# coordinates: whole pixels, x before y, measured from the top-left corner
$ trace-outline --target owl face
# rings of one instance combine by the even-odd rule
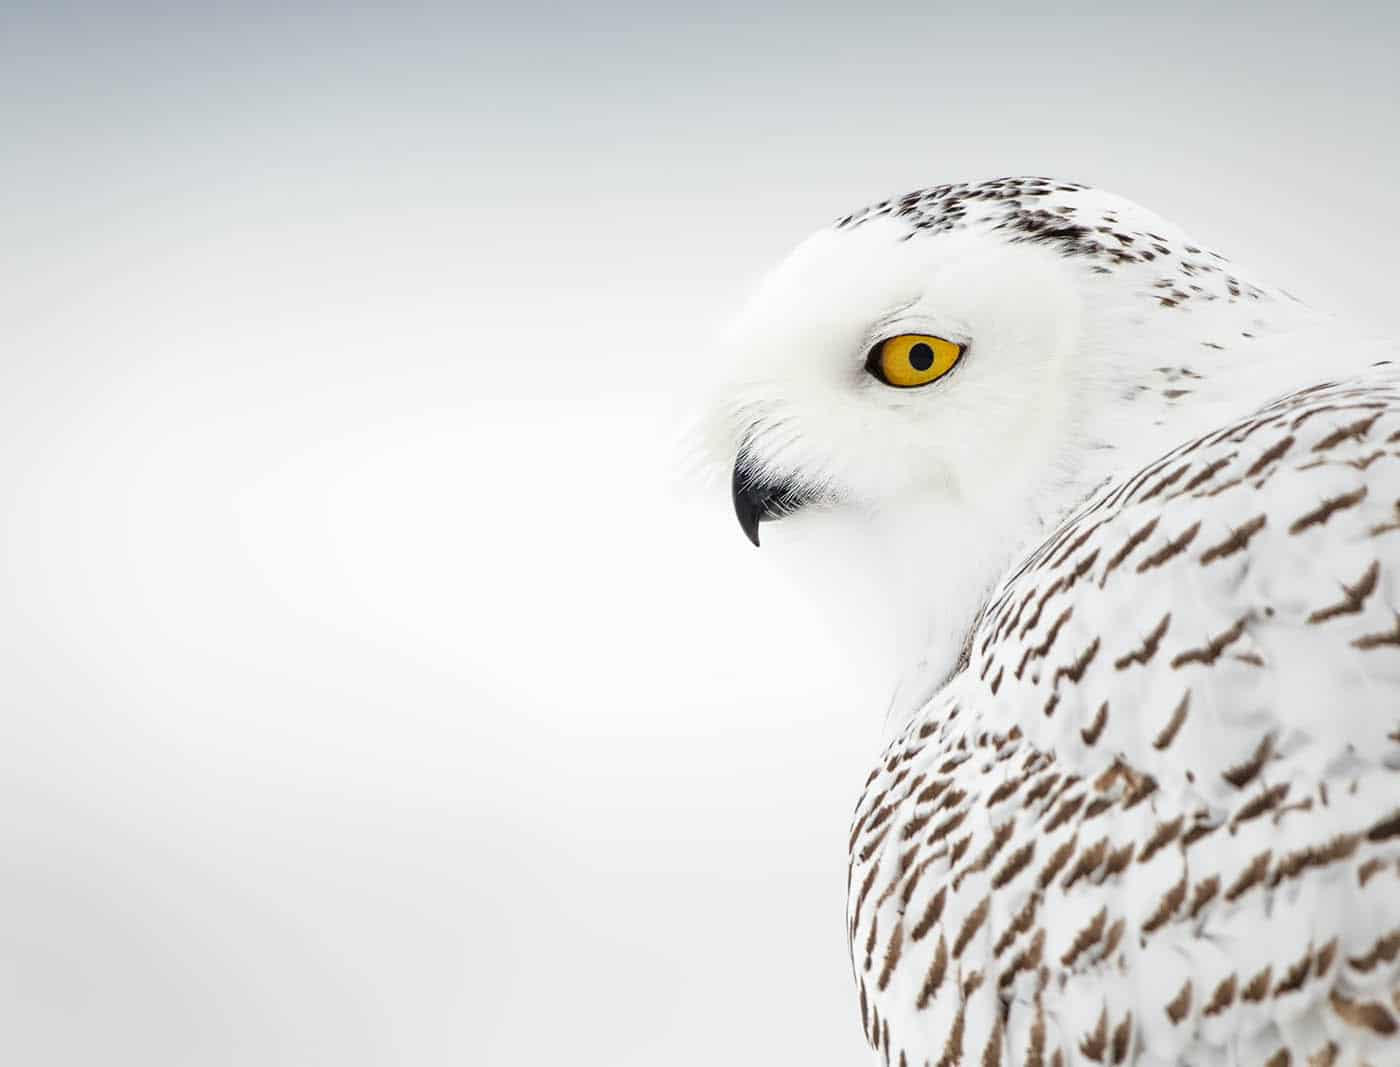
[[[732,494],[737,518],[746,535],[757,545],[759,524],[812,508],[886,510],[933,499],[951,508],[976,487],[1002,482],[1054,455],[1073,408],[1072,359],[1079,336],[1080,298],[1072,270],[1052,248],[1011,244],[976,229],[910,238],[908,227],[893,219],[876,219],[854,228],[822,231],[803,243],[763,284],[726,339],[736,370],[719,418],[733,459]]]

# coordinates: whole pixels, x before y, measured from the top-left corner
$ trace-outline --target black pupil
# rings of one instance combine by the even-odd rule
[[[935,357],[932,348],[926,343],[921,342],[916,344],[910,349],[908,357],[911,366],[918,371],[922,372],[930,369],[934,362]]]

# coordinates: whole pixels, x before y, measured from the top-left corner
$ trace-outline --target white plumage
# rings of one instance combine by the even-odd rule
[[[1242,272],[1145,210],[1089,188],[1034,178],[925,190],[847,218],[808,241],[762,288],[730,338],[741,366],[718,421],[731,457],[741,521],[780,517],[815,540],[836,526],[868,538],[898,615],[909,664],[891,711],[888,749],[866,784],[852,827],[848,925],[863,1030],[890,1064],[1400,1065],[1400,373],[1393,345],[1360,336]],[[954,372],[922,389],[894,389],[866,374],[865,353],[892,333],[955,337],[967,350]]]

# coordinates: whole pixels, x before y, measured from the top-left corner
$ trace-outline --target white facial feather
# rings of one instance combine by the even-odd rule
[[[727,441],[732,444],[748,435],[765,474],[803,478],[829,489],[834,501],[880,509],[908,493],[932,490],[959,497],[975,490],[966,483],[990,444],[980,430],[990,420],[1026,422],[1047,433],[1059,421],[1065,358],[1077,339],[1077,307],[1062,262],[1045,248],[1010,248],[963,233],[938,242],[901,241],[902,227],[885,219],[849,232],[825,231],[806,241],[760,290],[733,330],[727,344],[738,357],[738,376],[727,399]],[[864,370],[867,352],[879,339],[903,333],[929,333],[969,345],[964,358],[948,377],[921,389],[891,389]],[[1019,451],[1018,442],[1003,440],[992,448]]]

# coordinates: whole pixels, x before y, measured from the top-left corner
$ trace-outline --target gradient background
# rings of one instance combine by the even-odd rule
[[[948,5],[769,8],[511,4],[490,8],[189,8],[7,4],[0,19],[0,507],[4,507],[0,665],[0,1061],[30,1065],[812,1064],[864,1063],[842,933],[846,822],[878,740],[890,669],[868,627],[829,624],[774,552],[752,552],[733,523],[723,487],[689,483],[676,446],[709,369],[705,348],[752,278],[809,230],[872,199],[945,180],[1037,172],[1099,184],[1149,204],[1313,302],[1396,326],[1398,14],[1376,3],[1223,15],[1212,3],[1145,14],[1067,5],[979,15]]]

